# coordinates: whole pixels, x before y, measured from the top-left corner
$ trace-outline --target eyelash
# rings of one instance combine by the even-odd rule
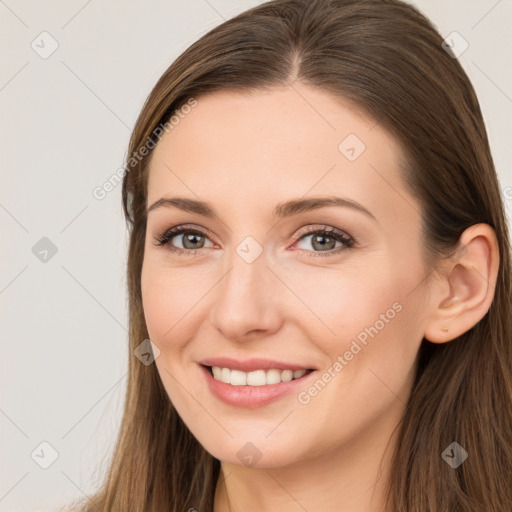
[[[357,243],[353,237],[334,228],[329,229],[329,225],[322,228],[310,228],[296,238],[294,244],[298,242],[307,236],[314,234],[328,237],[343,243],[344,247],[339,248],[326,251],[305,251],[313,253],[312,256],[332,256],[346,250],[354,247]],[[167,246],[168,250],[179,255],[185,254],[188,256],[194,256],[200,249],[182,249],[171,245],[170,241],[179,234],[187,233],[202,236],[209,238],[207,233],[197,229],[185,226],[179,226],[168,230],[158,237],[153,241],[154,245],[161,247]]]

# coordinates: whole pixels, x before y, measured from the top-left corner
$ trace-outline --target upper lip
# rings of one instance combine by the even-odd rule
[[[199,363],[205,366],[214,366],[222,368],[226,368],[249,372],[261,369],[265,370],[274,369],[304,370],[313,369],[312,367],[303,365],[263,358],[255,358],[243,361],[236,360],[228,357],[216,357],[203,360]]]

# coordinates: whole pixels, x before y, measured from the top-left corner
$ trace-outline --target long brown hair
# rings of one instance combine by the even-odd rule
[[[415,382],[402,420],[389,483],[389,505],[395,512],[503,512],[512,508],[512,350],[510,245],[504,206],[479,103],[471,83],[456,57],[442,46],[443,39],[430,22],[414,7],[399,0],[274,0],[245,11],[208,32],[181,54],[163,74],[147,99],[134,128],[128,150],[129,165],[123,179],[122,202],[129,232],[127,279],[129,302],[129,379],[119,437],[101,489],[80,508],[89,512],[141,512],[184,511],[192,507],[201,512],[212,511],[220,464],[194,438],[170,403],[154,364],[145,366],[134,355],[134,350],[148,335],[141,301],[141,271],[144,252],[148,171],[151,152],[131,161],[144,145],[153,147],[158,140],[158,131],[180,107],[208,92],[220,90],[249,91],[285,86],[297,80],[349,101],[394,135],[404,148],[407,171],[404,182],[422,207],[423,249],[431,266],[453,252],[464,229],[478,223],[488,223],[496,232],[500,254],[500,265],[493,301],[487,314],[470,330],[446,344],[433,344],[423,339]],[[470,456],[455,470],[440,457],[444,449],[456,440]]]

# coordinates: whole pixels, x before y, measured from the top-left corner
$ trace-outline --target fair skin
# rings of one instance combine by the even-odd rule
[[[224,91],[198,97],[198,104],[157,144],[151,159],[147,206],[162,198],[180,197],[207,202],[217,215],[211,217],[166,206],[151,209],[148,216],[142,279],[143,306],[150,339],[161,351],[155,363],[172,404],[194,436],[222,465],[215,498],[214,512],[255,510],[289,512],[307,511],[382,512],[390,458],[397,437],[393,433],[402,416],[414,377],[416,357],[423,336],[435,343],[449,342],[475,325],[490,308],[498,266],[497,244],[493,230],[484,223],[471,227],[461,235],[461,251],[432,274],[426,267],[421,255],[420,205],[405,189],[400,179],[398,158],[401,153],[398,143],[374,121],[323,91],[295,82],[292,86],[247,95]],[[240,360],[261,356],[316,368],[315,377],[299,389],[307,400],[300,401],[295,392],[263,407],[249,409],[226,404],[208,390],[199,361],[220,355]],[[276,220],[271,215],[278,202],[336,195],[357,202],[372,214],[345,206],[326,206]],[[349,134],[354,134],[367,148],[352,162],[337,148]],[[264,251],[250,264],[237,251],[238,245],[250,235]],[[205,235],[176,235],[166,246],[158,247],[153,242],[170,228],[184,225]],[[353,247],[305,229],[326,228],[348,234],[357,241]],[[347,354],[354,340],[372,325],[378,332],[354,355]],[[236,454],[251,442],[261,457],[250,467]],[[316,394],[308,389],[330,369],[326,385]],[[170,245],[189,252],[198,247],[195,255],[170,252]],[[344,360],[342,371],[333,371],[333,362]]]

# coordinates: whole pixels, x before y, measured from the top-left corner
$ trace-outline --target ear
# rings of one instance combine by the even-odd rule
[[[487,224],[481,223],[467,228],[459,238],[459,248],[455,256],[443,264],[443,269],[438,273],[440,277],[432,286],[429,302],[431,306],[431,312],[427,320],[424,336],[427,340],[436,343],[443,343],[453,340],[469,330],[483,318],[489,309],[493,300],[499,266],[499,250],[494,229]]]

